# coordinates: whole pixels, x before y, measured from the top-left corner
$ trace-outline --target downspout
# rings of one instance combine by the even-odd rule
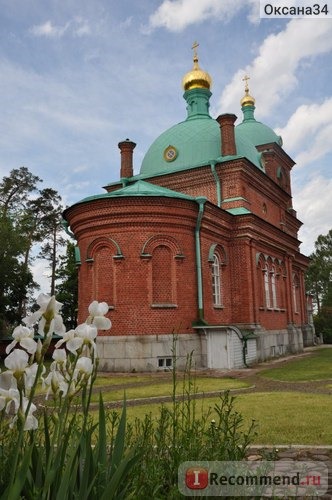
[[[240,329],[234,326],[229,326],[228,328],[234,331],[242,343],[242,350],[243,362],[246,368],[250,368],[249,367],[247,363],[246,355],[247,345],[248,339],[252,337],[253,336],[249,333],[248,335],[243,335],[243,334]]]
[[[221,186],[220,179],[216,171],[215,167],[216,161],[211,161],[210,164],[211,170],[215,180],[216,184],[217,203],[217,205],[220,209],[221,205]]]
[[[66,233],[72,238],[76,240],[76,238],[74,234],[69,230],[69,224],[67,220],[63,218],[61,221],[61,225]]]
[[[201,253],[200,240],[200,234],[201,224],[203,216],[204,210],[204,205],[207,200],[205,197],[197,197],[196,201],[199,205],[199,209],[196,222],[195,233],[196,262],[197,284],[198,311],[198,319],[196,323],[198,325],[205,325],[207,324],[204,318],[203,292],[202,271]]]

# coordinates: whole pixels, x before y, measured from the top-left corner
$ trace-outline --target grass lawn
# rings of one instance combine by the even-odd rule
[[[242,414],[244,421],[244,429],[248,428],[253,419],[257,425],[257,434],[252,444],[281,445],[297,444],[318,445],[332,445],[332,428],[331,424],[332,404],[332,398],[322,394],[311,394],[295,392],[264,392],[260,393],[241,394],[235,397],[235,409]],[[150,404],[131,407],[127,408],[128,421],[133,421],[135,417],[143,419],[145,414],[152,413],[153,417],[158,418],[160,404]],[[220,400],[216,397],[196,401],[196,412],[197,416],[211,408],[211,419],[215,418],[213,408]]]
[[[275,380],[297,382],[301,381],[328,380],[332,380],[332,348],[320,348],[307,355],[307,356],[289,361],[281,366],[274,367],[260,372],[261,376]]]
[[[105,403],[115,401],[122,400],[125,392],[127,400],[131,399],[162,396],[171,396],[173,388],[171,380],[162,380],[157,383],[153,382],[151,378],[152,384],[132,387],[125,388],[125,384],[123,388],[108,391],[105,387],[102,391],[103,399]],[[237,389],[249,387],[249,383],[242,380],[238,380],[230,378],[200,377],[195,379],[196,392],[201,392],[224,391],[230,389]],[[183,393],[183,386],[182,382],[178,382],[176,389],[176,393],[180,395]],[[94,394],[91,402],[98,402],[99,398],[99,394]]]
[[[332,428],[331,424],[332,406],[332,394],[318,394],[314,388],[309,392],[302,393],[287,387],[287,391],[259,392],[253,392],[235,395],[235,409],[243,415],[245,427],[250,425],[251,421],[255,420],[257,424],[257,435],[254,440],[254,444],[279,445],[299,444],[310,445],[332,445]],[[269,369],[259,372],[256,376],[287,382],[299,382],[322,381],[321,387],[325,389],[331,389],[332,371],[332,348],[319,348],[306,356],[281,362]],[[240,379],[205,378],[197,377],[196,382],[199,391],[219,390],[227,389],[226,385],[222,386],[227,380],[231,384],[228,388],[236,388],[234,382],[246,382],[245,378]],[[127,399],[160,395],[165,394],[166,384],[155,384],[151,379],[151,384],[143,387],[131,388],[126,389]],[[127,408],[129,421],[135,417],[144,418],[145,414],[150,413],[158,419],[160,403],[152,403]],[[197,415],[212,409],[219,399],[218,397],[206,397],[196,401]],[[113,396],[122,399],[123,391],[113,391]],[[171,385],[166,389],[171,393]],[[180,381],[179,389],[183,387]],[[203,384],[202,390],[199,384]]]

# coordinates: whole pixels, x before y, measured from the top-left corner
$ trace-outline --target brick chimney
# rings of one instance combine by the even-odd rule
[[[234,114],[224,114],[218,116],[217,121],[219,123],[221,131],[221,140],[222,150],[221,152],[222,156],[236,155],[237,153],[236,148],[234,128],[234,124],[237,118]]]
[[[120,178],[127,178],[133,176],[133,151],[136,146],[136,144],[128,139],[126,139],[118,144],[121,154],[121,159]]]

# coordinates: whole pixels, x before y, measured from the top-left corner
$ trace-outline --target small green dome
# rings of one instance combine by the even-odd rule
[[[242,106],[242,110],[244,114],[243,122],[236,126],[236,136],[240,139],[245,139],[251,142],[255,146],[257,146],[272,143],[276,143],[282,147],[282,138],[275,133],[273,129],[262,123],[258,121],[254,118],[254,112],[255,106]]]

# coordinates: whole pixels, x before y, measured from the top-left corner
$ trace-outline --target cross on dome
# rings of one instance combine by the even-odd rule
[[[245,106],[254,106],[255,102],[255,100],[251,95],[250,97],[249,91],[248,80],[251,78],[247,75],[245,75],[242,79],[245,83],[245,95],[241,100],[240,102],[242,107]]]

